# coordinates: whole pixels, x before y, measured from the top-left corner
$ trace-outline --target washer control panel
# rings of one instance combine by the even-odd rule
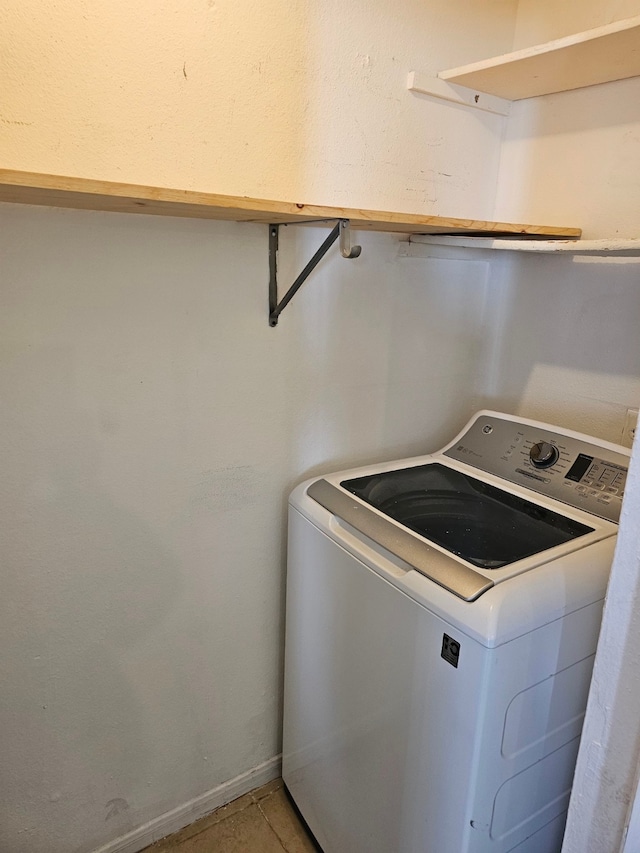
[[[534,426],[487,415],[480,415],[455,444],[443,454],[474,467],[614,522],[618,521],[626,481],[629,458],[622,447],[619,453],[591,441],[564,434],[551,428]]]

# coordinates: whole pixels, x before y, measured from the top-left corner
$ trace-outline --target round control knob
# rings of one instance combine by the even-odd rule
[[[559,454],[557,447],[547,442],[542,441],[533,445],[530,451],[530,458],[533,465],[538,468],[544,468],[551,467],[557,461]]]

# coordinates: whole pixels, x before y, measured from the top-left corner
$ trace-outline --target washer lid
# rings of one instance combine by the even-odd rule
[[[593,532],[594,528],[473,477],[466,473],[435,462],[429,464],[383,472],[341,481],[341,486],[392,519],[473,565],[486,570],[495,570]]]
[[[381,515],[327,480],[320,479],[311,483],[306,490],[306,494],[310,499],[350,525],[380,546],[398,557],[423,575],[466,601],[473,601],[493,586],[493,581],[452,557],[433,547],[407,530]]]

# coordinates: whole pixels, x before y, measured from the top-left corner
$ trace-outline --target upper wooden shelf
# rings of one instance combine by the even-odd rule
[[[524,235],[542,238],[575,238],[581,235],[580,228],[508,223],[322,206],[230,196],[199,192],[15,171],[0,169],[0,201],[18,203],[90,210],[136,213],[271,224],[303,223],[326,219],[349,219],[352,228],[410,234],[458,234],[491,236]]]
[[[640,15],[580,33],[493,58],[441,72],[437,75],[442,79],[506,99],[519,100],[623,79],[640,75]]]

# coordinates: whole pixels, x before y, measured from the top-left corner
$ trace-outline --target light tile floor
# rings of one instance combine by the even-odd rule
[[[243,796],[175,834],[155,843],[142,853],[284,853],[322,853],[300,820],[285,791],[282,780],[278,779]]]

